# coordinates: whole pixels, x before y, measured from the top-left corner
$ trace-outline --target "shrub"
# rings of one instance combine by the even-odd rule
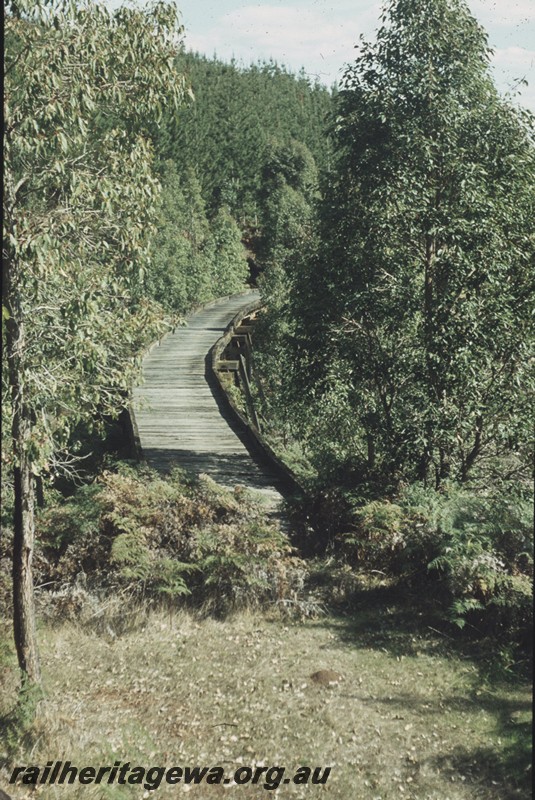
[[[453,486],[439,492],[415,485],[404,488],[393,501],[374,500],[352,509],[350,531],[339,535],[337,541],[340,549],[349,563],[366,570],[379,570],[418,587],[433,582],[434,594],[446,596],[448,606],[445,616],[459,627],[470,624],[482,632],[489,632],[515,640],[524,639],[529,632],[531,619],[533,556],[533,530],[531,518],[531,504],[521,496],[484,496]]]
[[[165,479],[145,467],[135,468],[123,465],[117,473],[105,472],[94,485],[83,487],[62,503],[44,511],[39,520],[40,549],[38,558],[39,582],[56,588],[39,596],[49,609],[70,616],[81,616],[87,606],[93,615],[94,597],[117,593],[169,602],[188,595],[192,603],[220,613],[239,606],[275,603],[296,592],[302,582],[303,562],[295,558],[286,536],[267,518],[253,496],[240,487],[231,492],[219,486],[206,475],[194,481],[178,470]]]
[[[430,560],[439,554],[439,540],[443,526],[444,507],[442,497],[436,492],[429,492],[418,487],[410,487],[393,500],[374,500],[364,503],[356,498],[354,506],[347,514],[349,532],[338,537],[341,542],[342,550],[349,562],[365,570],[379,570],[393,576],[400,576],[412,580],[427,574],[427,566]],[[346,492],[346,498],[350,504],[350,497]]]
[[[442,537],[439,555],[429,563],[429,570],[439,572],[451,595],[450,619],[462,628],[467,622],[508,637],[525,637],[531,626],[532,615],[533,533],[529,503],[513,496],[507,499],[476,497],[466,493],[460,493],[452,499],[451,527]]]
[[[358,564],[393,571],[396,554],[404,542],[404,526],[406,522],[403,510],[399,505],[385,501],[373,501],[360,508],[356,509],[353,516],[355,532],[344,537],[346,549],[350,545],[355,547],[355,556]]]
[[[285,535],[273,525],[261,520],[253,520],[240,524],[228,524],[208,527],[195,533],[191,545],[191,557],[198,565],[201,572],[202,595],[208,608],[218,613],[247,606],[258,606],[281,603],[288,598],[295,599],[299,590],[303,585],[305,571],[303,562],[292,555],[292,550]]]

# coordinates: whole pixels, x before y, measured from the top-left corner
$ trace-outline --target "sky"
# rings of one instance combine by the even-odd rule
[[[372,41],[378,24],[381,3],[376,0],[266,0],[262,3],[243,0],[178,0],[185,32],[184,42],[187,49],[228,60],[233,57],[245,66],[257,60],[273,59],[296,72],[302,67],[313,81],[316,77],[330,87],[341,76],[344,64],[351,63],[357,55],[356,45],[361,34]],[[489,43],[493,50],[492,64],[496,82],[500,91],[513,93],[519,103],[535,112],[535,0],[467,0],[471,11],[489,34]],[[519,84],[521,78],[528,81],[528,87]]]

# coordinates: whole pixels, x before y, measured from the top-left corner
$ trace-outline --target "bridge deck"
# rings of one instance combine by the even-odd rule
[[[207,356],[210,349],[222,335],[229,322],[240,310],[258,297],[256,292],[219,301],[215,305],[190,315],[187,325],[166,336],[160,344],[152,349],[143,360],[143,385],[135,388],[133,394],[134,415],[144,456],[150,465],[161,471],[169,471],[174,465],[186,468],[197,474],[205,473],[221,484],[230,487],[240,484],[260,492],[267,507],[275,512],[281,500],[277,478],[272,470],[249,451],[236,426],[227,413],[207,368]]]

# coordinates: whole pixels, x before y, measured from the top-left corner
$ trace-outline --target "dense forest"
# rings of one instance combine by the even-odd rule
[[[328,168],[331,148],[325,133],[325,122],[331,107],[331,94],[319,84],[313,85],[303,76],[291,75],[273,63],[256,64],[246,69],[193,54],[182,53],[176,63],[188,86],[186,101],[180,109],[166,116],[152,134],[157,170],[163,184],[158,231],[152,243],[152,266],[147,277],[146,291],[167,309],[181,312],[212,297],[237,290],[248,278],[255,279],[260,268],[257,262],[262,230],[270,223],[264,220],[270,180],[278,171],[277,164],[296,158],[317,164],[317,169]]]
[[[446,639],[482,642],[508,665],[526,664],[532,622],[533,336],[535,149],[533,116],[496,91],[489,69],[488,39],[462,0],[395,0],[388,5],[373,43],[363,43],[338,88],[329,89],[270,61],[242,66],[186,51],[175,6],[164,3],[109,11],[99,4],[38,0],[6,0],[3,281],[2,531],[0,605],[14,621],[14,639],[22,683],[21,708],[41,694],[34,584],[78,591],[81,572],[96,597],[129,597],[174,608],[188,605],[222,617],[237,604],[270,607],[281,573],[288,577],[277,598],[306,612],[326,606],[350,615],[355,588],[380,579],[430,612]],[[254,286],[260,289],[263,306],[255,327],[252,390],[266,441],[291,470],[302,491],[287,500],[289,534],[273,527],[250,500],[233,499],[208,481],[177,473],[165,479],[130,461],[118,424],[147,347],[204,302]],[[62,607],[53,593],[39,607]]]

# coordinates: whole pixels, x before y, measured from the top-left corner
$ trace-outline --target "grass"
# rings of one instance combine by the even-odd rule
[[[530,797],[529,751],[530,691],[525,681],[484,677],[475,657],[450,650],[447,639],[428,628],[426,620],[390,604],[388,596],[377,596],[374,611],[368,601],[348,617],[328,617],[293,624],[246,612],[224,621],[200,619],[188,613],[134,612],[124,633],[116,636],[111,628],[101,635],[73,623],[41,628],[40,642],[45,694],[29,737],[5,754],[0,784],[5,789],[12,764],[43,764],[48,760],[69,760],[75,765],[105,765],[117,760],[144,765],[222,765],[230,773],[240,765],[332,766],[331,776],[323,787],[282,786],[271,794],[285,798],[329,797],[333,800],[516,800]],[[71,786],[65,787],[8,787],[13,800],[71,798],[139,798],[150,795],[138,787]],[[191,789],[191,796],[206,800],[226,796],[246,800],[263,796],[262,786],[162,786],[151,795],[166,800]],[[16,674],[12,655],[0,665],[5,683],[4,702],[15,694]],[[309,679],[319,669],[334,669],[345,678],[339,685],[323,688]]]

